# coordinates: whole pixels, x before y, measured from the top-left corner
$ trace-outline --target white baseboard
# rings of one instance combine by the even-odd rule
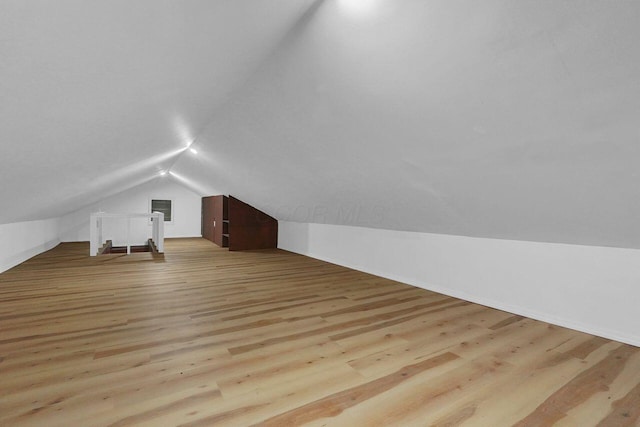
[[[296,253],[465,300],[560,326],[634,345],[640,347],[640,321],[636,301],[640,300],[640,250],[477,238],[318,224],[308,224],[279,222],[279,247]]]

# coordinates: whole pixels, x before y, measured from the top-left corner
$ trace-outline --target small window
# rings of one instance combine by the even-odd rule
[[[151,202],[151,212],[162,212],[164,215],[164,222],[172,222],[172,201],[168,200],[152,199]]]

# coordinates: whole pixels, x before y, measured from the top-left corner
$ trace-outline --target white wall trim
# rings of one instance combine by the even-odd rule
[[[340,260],[311,253],[309,254],[302,254],[312,258],[343,266],[374,275],[442,294],[516,314],[556,325],[565,327],[598,336],[634,345],[640,347],[640,337],[633,335],[625,334],[605,328],[600,328],[545,313],[520,306],[514,305],[462,291],[429,283],[422,283],[413,279],[400,275],[392,274],[374,269],[367,269],[348,266],[340,263]]]
[[[15,253],[10,256],[5,258],[0,261],[0,273],[8,270],[26,261],[31,258],[36,256],[53,248],[60,244],[60,240],[56,238],[37,245],[21,252]]]
[[[60,243],[59,234],[59,218],[53,218],[51,219],[5,224],[0,224],[0,261],[0,273],[4,272],[17,265],[39,254],[55,247]]]
[[[636,304],[640,299],[640,250],[490,239],[395,231],[346,226],[296,223],[279,221],[279,248],[476,303],[640,347],[640,317]]]

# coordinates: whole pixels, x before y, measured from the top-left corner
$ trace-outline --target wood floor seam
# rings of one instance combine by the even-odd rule
[[[640,425],[640,348],[575,331],[280,250],[230,252],[200,238],[166,239],[163,260],[146,254],[87,256],[88,243],[64,243],[0,275],[0,425],[13,427],[124,426],[312,426],[351,427],[355,426],[574,427],[631,427]]]

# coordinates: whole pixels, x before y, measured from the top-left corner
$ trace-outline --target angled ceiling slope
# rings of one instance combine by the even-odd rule
[[[55,217],[154,178],[162,170],[169,169],[230,94],[268,54],[312,2],[302,0],[245,0],[189,1],[157,0],[88,2],[84,1],[8,0],[0,4],[0,191],[0,224]]]
[[[640,248],[640,188],[638,184],[640,157],[640,2],[547,1],[543,2],[476,1],[381,1],[326,0],[298,23],[277,48],[232,95],[198,136],[200,159],[181,157],[172,169],[193,182],[212,182],[281,220],[350,225],[495,238]]]
[[[640,155],[640,55],[639,2],[511,2],[506,0],[472,1],[296,0],[158,1],[60,2],[8,0],[0,4],[0,175],[3,206],[0,223],[56,216],[156,176],[160,170],[171,168],[173,178],[204,195],[212,191],[231,193],[282,220],[339,224],[486,237],[640,248],[640,188],[637,184]],[[186,156],[185,147],[193,141],[199,156]]]

